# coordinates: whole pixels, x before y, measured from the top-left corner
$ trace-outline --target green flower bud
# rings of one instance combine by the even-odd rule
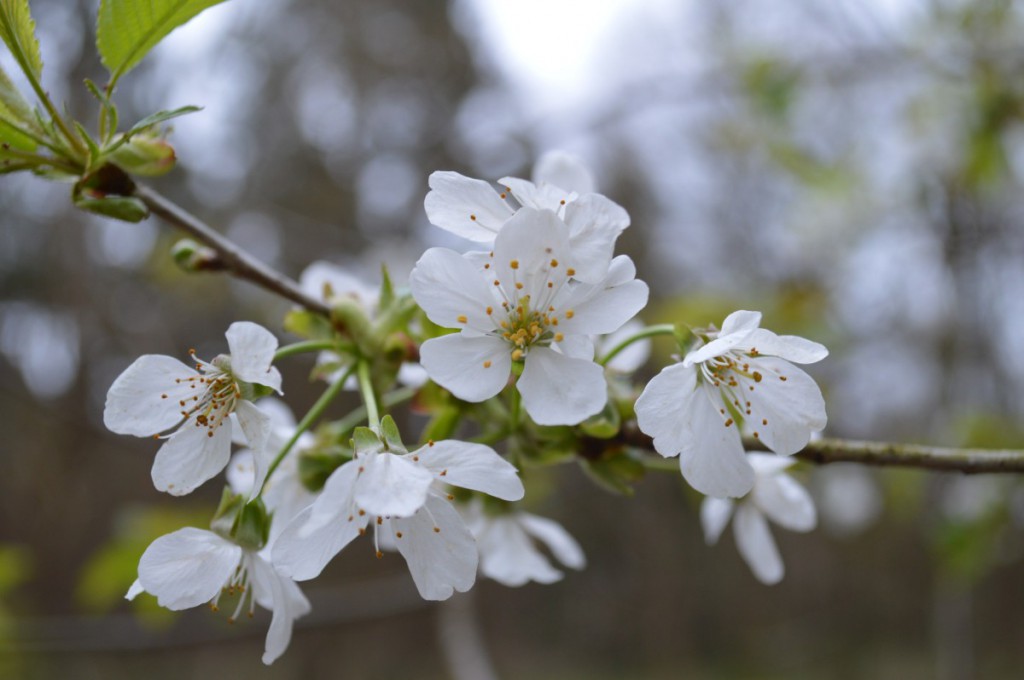
[[[108,156],[109,160],[125,171],[131,174],[149,177],[163,175],[173,169],[176,163],[176,156],[173,147],[163,138],[142,135],[135,135]]]

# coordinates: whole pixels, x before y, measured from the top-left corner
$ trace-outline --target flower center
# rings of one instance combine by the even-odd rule
[[[243,557],[239,564],[227,582],[209,604],[211,611],[218,612],[220,598],[225,595],[231,597],[238,596],[238,602],[234,612],[228,619],[228,623],[234,623],[242,611],[247,599],[249,603],[247,614],[248,618],[254,618],[255,595],[250,584],[249,573],[246,562],[247,558]]]
[[[206,428],[208,437],[213,437],[216,429],[226,421],[241,396],[241,390],[230,371],[226,361],[219,357],[208,363],[197,358],[193,349],[190,353],[200,374],[175,381],[187,383],[196,392],[191,396],[179,401],[182,418],[193,419],[196,427]]]

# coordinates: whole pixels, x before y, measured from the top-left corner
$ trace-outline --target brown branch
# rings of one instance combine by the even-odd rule
[[[971,474],[990,473],[1024,473],[1024,451],[949,448],[884,442],[875,442],[835,439],[821,439],[810,443],[794,456],[799,459],[821,465],[834,463],[847,462],[873,466],[910,468]],[[652,439],[638,430],[633,422],[626,424],[618,436],[611,440],[584,439],[582,450],[587,451],[587,443],[605,448],[613,442],[653,451]],[[747,450],[756,451],[768,450],[763,443],[755,439],[744,439],[744,445]]]
[[[234,275],[298,304],[313,312],[330,318],[330,310],[324,303],[309,296],[294,281],[261,262],[194,216],[149,187],[136,183],[134,189],[134,195],[144,202],[150,211],[215,251],[218,257],[218,264]]]

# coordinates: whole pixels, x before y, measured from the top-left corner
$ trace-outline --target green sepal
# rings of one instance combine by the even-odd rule
[[[610,400],[604,407],[601,412],[590,417],[579,425],[580,429],[588,436],[600,439],[609,439],[615,436],[619,433],[621,426],[621,420],[619,412]]]
[[[181,239],[174,244],[171,249],[171,255],[173,260],[182,270],[192,273],[204,271],[220,271],[227,268],[216,251],[211,248],[202,245],[190,239]]]
[[[384,444],[378,434],[368,427],[358,427],[353,431],[352,442],[353,449],[358,453],[369,452],[376,452],[384,449]]]
[[[606,452],[597,459],[581,459],[581,464],[584,470],[599,486],[614,493],[629,496],[635,494],[632,484],[643,478],[646,471],[642,463],[623,449],[613,449]]]
[[[678,346],[683,356],[696,347],[701,339],[694,333],[692,329],[687,326],[677,324],[674,335]]]
[[[225,487],[218,507],[211,520],[210,527],[213,532],[249,550],[260,550],[268,541],[271,518],[261,498],[257,498],[250,502],[242,495],[234,494],[229,487]]]
[[[346,334],[354,341],[359,349],[367,356],[375,356],[376,344],[374,340],[374,329],[362,304],[349,296],[341,296],[331,302],[330,320],[337,326],[345,329]]]
[[[84,82],[86,87],[89,91],[101,104],[101,136],[104,143],[109,142],[111,138],[116,131],[118,123],[118,110],[116,106],[106,93],[90,79],[86,78]]]
[[[126,135],[129,138],[158,124],[182,116],[201,111],[202,107],[192,105],[188,105],[172,110],[163,110],[150,115],[144,118],[131,127]]]
[[[84,141],[89,152],[88,162],[86,168],[87,173],[92,168],[97,167],[100,161],[102,154],[99,146],[96,142],[80,123],[75,120],[74,125],[80,139]]]
[[[382,263],[381,268],[381,278],[382,278],[378,300],[378,308],[382,310],[390,307],[394,299],[395,295],[393,283],[386,265]]]
[[[381,434],[384,443],[388,451],[402,453],[406,453],[407,450],[402,441],[397,425],[394,420],[390,415],[385,415],[381,420],[380,424]]]

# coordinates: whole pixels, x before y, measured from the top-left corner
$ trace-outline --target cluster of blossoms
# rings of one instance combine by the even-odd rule
[[[153,464],[155,488],[178,496],[189,493],[227,468],[224,496],[209,529],[186,528],[159,538],[144,552],[129,598],[147,591],[172,610],[238,597],[234,617],[257,604],[273,611],[263,662],[270,663],[287,648],[294,620],[311,610],[297,583],[317,577],[344,547],[369,531],[377,557],[391,550],[403,555],[421,597],[440,601],[473,586],[478,573],[510,586],[554,582],[563,576],[551,558],[573,570],[585,566],[584,552],[566,530],[551,520],[508,507],[526,494],[514,465],[488,445],[453,439],[459,420],[419,447],[406,447],[391,416],[378,417],[375,390],[398,382],[414,390],[443,390],[458,415],[499,396],[508,402],[506,438],[521,429],[520,405],[530,419],[536,447],[547,431],[563,434],[632,401],[635,391],[621,380],[647,360],[646,335],[634,318],[646,305],[649,293],[628,256],[614,254],[616,239],[631,223],[625,210],[597,192],[587,171],[570,157],[556,153],[540,160],[532,181],[504,177],[496,191],[489,183],[446,171],[431,174],[425,208],[432,224],[484,246],[467,252],[432,247],[421,257],[409,277],[409,295],[396,295],[388,279],[375,289],[328,263],[314,263],[300,280],[308,294],[325,302],[346,327],[346,337],[328,324],[308,331],[304,351],[321,351],[315,373],[332,384],[324,397],[358,386],[369,427],[350,426],[332,435],[332,455],[317,482],[304,475],[299,457],[320,455],[322,442],[307,429],[322,410],[315,407],[299,426],[285,405],[270,395],[281,392],[277,338],[253,322],[236,322],[226,331],[229,351],[206,363],[191,353],[195,369],[170,357],[144,355],[126,369],[110,388],[103,420],[112,432],[165,439]],[[733,514],[737,546],[757,577],[768,584],[782,578],[782,564],[764,519],[804,532],[816,524],[811,497],[784,471],[793,460],[744,452],[741,429],[779,455],[795,454],[825,422],[824,401],[812,378],[792,364],[819,361],[828,353],[820,344],[760,329],[760,313],[740,311],[728,316],[721,328],[697,331],[684,356],[653,379],[635,402],[636,422],[662,456],[679,456],[683,478],[707,497],[701,513],[707,538],[714,543]]]

